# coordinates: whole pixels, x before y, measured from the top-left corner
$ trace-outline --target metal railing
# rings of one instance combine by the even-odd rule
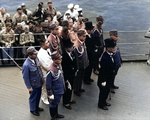
[[[123,31],[119,31],[118,34],[119,35],[118,44],[123,61],[127,61],[146,60],[149,58],[150,50],[150,39],[144,37],[146,32],[147,31],[131,31],[127,32]],[[19,68],[18,63],[18,61],[22,60],[23,62],[26,58],[25,51],[29,46],[17,46],[15,47],[11,47],[11,48],[18,50],[16,49],[25,50],[20,52],[23,52],[21,53],[23,57],[20,57],[16,56],[13,58],[5,51],[5,47],[0,47],[0,65],[2,65],[2,61],[9,60],[13,61],[13,63],[17,65]],[[104,39],[107,38],[109,38],[109,32],[104,32],[103,35],[104,35]],[[4,59],[2,57],[2,52],[6,52],[4,53],[7,54],[8,58]],[[37,33],[33,35],[45,35],[42,33]],[[36,48],[40,48],[40,46],[35,46]],[[48,32],[47,34],[49,34]],[[16,52],[15,54],[17,54]]]

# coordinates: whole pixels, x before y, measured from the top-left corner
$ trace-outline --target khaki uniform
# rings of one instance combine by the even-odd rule
[[[3,15],[2,14],[0,11],[0,19],[2,23],[2,27],[5,27],[5,23],[6,17],[7,19],[10,15],[11,14],[7,13]]]
[[[56,14],[56,8],[51,8],[53,9],[47,8],[45,12],[47,16],[48,15],[50,14],[52,17],[53,18]]]
[[[3,47],[8,47],[8,48],[12,46],[12,45],[15,41],[15,37],[14,32],[12,29],[8,32],[7,33],[6,29],[3,29],[0,33],[0,41],[3,45]]]
[[[19,15],[17,12],[13,17],[13,21],[14,25],[18,23],[20,23],[24,21],[27,21],[28,20],[27,15],[26,16],[23,12],[22,15]]]
[[[33,33],[29,32],[27,35],[25,32],[21,34],[20,37],[20,43],[19,41],[20,45],[24,45],[30,43],[34,43],[35,42],[34,39]]]

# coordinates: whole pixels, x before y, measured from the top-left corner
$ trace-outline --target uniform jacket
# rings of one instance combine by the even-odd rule
[[[47,39],[50,43],[49,47],[51,52],[51,53],[55,51],[57,51],[61,54],[62,54],[60,42],[60,40],[58,36],[53,36],[55,35],[51,34],[47,37],[49,38]]]
[[[100,64],[101,67],[99,72],[98,81],[98,85],[99,87],[102,82],[106,82],[106,84],[110,84],[113,76],[115,72],[115,66],[114,59],[112,60],[111,56],[106,52],[108,51],[105,51],[101,59]]]
[[[119,47],[117,46],[116,45],[116,49],[114,53],[115,65],[116,69],[117,68],[121,67],[122,59],[120,53]]]
[[[94,30],[91,34],[92,42],[93,40],[94,48],[95,52],[100,51],[102,53],[104,48],[103,35],[102,31],[101,34],[98,29],[94,29]]]
[[[58,66],[57,66],[53,63],[52,63],[49,70],[51,70],[47,73],[46,80],[46,87],[48,96],[51,96],[52,94],[56,95],[54,94],[64,94],[64,86],[63,82],[62,73]]]
[[[81,44],[81,48],[82,50],[80,53],[79,48],[80,47],[75,47],[74,50],[73,50],[76,56],[78,65],[78,69],[86,69],[86,68],[89,64],[89,62],[86,48],[85,44],[84,42],[82,46]]]
[[[38,88],[42,86],[43,82],[43,75],[39,65],[37,65],[34,63],[28,58],[27,58],[24,63],[23,65],[23,69],[22,72],[24,81],[28,89],[32,88],[30,87],[34,88]],[[37,57],[36,60],[37,61],[38,61]],[[37,64],[39,64],[38,62]]]
[[[71,84],[72,86],[73,82],[73,81],[75,77],[75,73],[77,69],[77,63],[76,58],[74,54],[75,53],[71,53],[73,54],[72,59],[71,58],[65,50],[64,51],[62,55],[62,67],[63,71],[64,79],[66,82],[68,80]]]
[[[20,23],[24,21],[27,21],[28,20],[27,15],[26,16],[23,12],[21,16],[17,13],[13,16],[13,20],[12,18],[14,25],[18,23]]]
[[[51,8],[53,9],[47,8],[45,11],[46,16],[47,15],[51,15],[52,17],[53,18],[56,14],[56,8]]]

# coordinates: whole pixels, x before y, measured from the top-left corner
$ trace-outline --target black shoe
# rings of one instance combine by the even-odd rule
[[[85,90],[84,89],[80,89],[79,92],[85,92]]]
[[[91,84],[90,81],[84,81],[85,84],[90,85]]]
[[[76,102],[77,101],[73,100],[68,103],[72,104],[75,104]]]
[[[81,95],[79,92],[75,92],[74,90],[74,94],[78,96],[82,96]]]
[[[108,110],[109,109],[105,106],[97,106],[100,108],[104,110]]]
[[[33,115],[37,116],[41,115],[36,111],[30,111]]]
[[[64,107],[71,110],[72,108],[69,104],[67,105],[63,105]]]
[[[94,82],[94,80],[92,79],[88,80],[91,82]]]
[[[51,120],[57,120],[55,116],[54,118],[51,118]]]
[[[107,102],[104,104],[107,106],[111,106],[111,104]]]
[[[64,118],[64,115],[58,114],[57,113],[56,118]]]
[[[44,109],[39,107],[38,106],[37,111],[42,112],[40,111],[44,111]]]
[[[114,89],[119,89],[119,87],[114,85],[115,86],[110,87]]]
[[[111,93],[115,94],[115,91],[113,90],[111,90]]]

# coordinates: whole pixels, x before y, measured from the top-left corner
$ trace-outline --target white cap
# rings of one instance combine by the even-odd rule
[[[68,5],[68,9],[70,9],[74,7],[74,3],[73,5],[72,3]]]
[[[22,26],[22,24],[20,23],[18,23],[16,24]]]
[[[78,9],[79,7],[79,5],[75,5],[74,8],[74,9]]]
[[[57,15],[62,15],[60,11],[57,11]]]
[[[22,3],[21,6],[25,6],[25,3]]]
[[[82,11],[82,8],[78,8],[77,11]]]

